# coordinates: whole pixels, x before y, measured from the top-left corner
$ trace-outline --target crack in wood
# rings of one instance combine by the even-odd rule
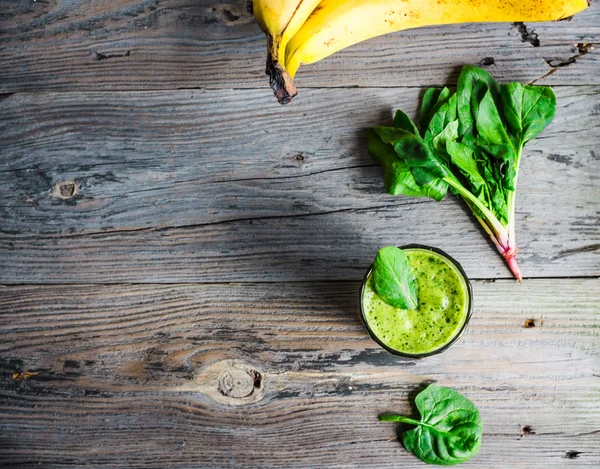
[[[353,169],[368,168],[379,167],[379,164],[368,164],[364,165],[358,165],[332,168],[308,173],[285,176],[263,177],[256,177],[233,179],[216,180],[210,183],[224,184],[232,182],[262,181],[271,181],[291,179],[296,179],[305,177],[309,177],[326,173]],[[304,161],[305,157],[301,155],[298,155],[294,158],[298,161]]]
[[[113,58],[129,57],[131,54],[129,50],[128,49],[125,53],[121,54],[114,53],[112,54],[104,54],[96,51],[92,51],[91,55],[92,59],[96,61],[100,61]]]
[[[551,260],[555,260],[576,254],[588,252],[593,252],[600,249],[600,243],[591,244],[575,248],[559,251],[559,253],[551,258]]]
[[[560,59],[546,58],[544,59],[546,63],[552,69],[540,77],[535,79],[528,84],[532,85],[539,81],[548,77],[553,74],[559,69],[576,63],[579,58],[587,54],[591,51],[595,50],[594,44],[590,43],[577,43],[572,46],[578,53],[566,59]]]
[[[330,215],[340,213],[354,213],[395,208],[407,205],[418,205],[436,202],[425,199],[420,201],[412,200],[406,203],[397,202],[393,204],[389,204],[357,208],[346,208],[320,212],[278,215],[273,215],[236,218],[203,223],[186,224],[174,226],[148,227],[109,229],[102,231],[94,231],[75,233],[33,233],[23,236],[36,238],[44,234],[49,234],[56,238],[75,238],[91,236],[100,236],[112,234],[144,232],[161,232],[182,229],[191,229],[209,226],[266,220],[288,219]],[[0,230],[0,233],[7,234],[21,234],[5,230]]]

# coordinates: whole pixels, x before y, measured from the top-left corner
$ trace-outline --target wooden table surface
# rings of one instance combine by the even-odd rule
[[[279,107],[267,86],[264,37],[251,16],[251,1],[167,0],[0,0],[0,343],[0,464],[3,468],[60,467],[129,468],[423,468],[423,464],[401,447],[392,424],[378,423],[377,414],[392,411],[411,414],[414,395],[430,381],[459,390],[480,408],[485,428],[482,450],[464,468],[600,468],[600,51],[600,4],[569,21],[533,25],[479,24],[424,28],[379,38],[355,46],[314,65],[302,67],[296,81],[301,93],[290,106]],[[553,85],[558,97],[557,117],[543,135],[526,148],[519,180],[517,230],[524,284],[517,284],[472,217],[453,196],[439,202],[386,195],[380,170],[366,152],[365,131],[369,125],[388,123],[396,107],[414,115],[424,86],[454,84],[461,65],[493,62],[488,68],[497,79]],[[473,281],[476,311],[462,340],[442,355],[419,361],[402,361],[376,346],[358,319],[358,288],[363,274],[379,247],[414,242],[438,246],[457,258]]]

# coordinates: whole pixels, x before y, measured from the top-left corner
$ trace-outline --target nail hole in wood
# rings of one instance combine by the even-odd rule
[[[572,451],[567,451],[564,457],[567,459],[575,459],[579,457],[579,456],[582,452],[571,450]]]
[[[254,370],[250,373],[253,380],[253,384],[255,388],[260,388],[262,379],[262,376],[258,371]]]
[[[521,427],[521,437],[535,434],[535,432],[530,425],[526,425]]]
[[[524,327],[527,328],[531,328],[536,327],[535,320],[533,319],[527,319],[525,322]]]

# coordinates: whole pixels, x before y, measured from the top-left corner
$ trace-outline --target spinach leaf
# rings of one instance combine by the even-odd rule
[[[556,97],[552,89],[547,87],[524,85],[517,83],[510,83],[501,86],[500,92],[504,110],[505,117],[510,129],[520,141],[520,147],[540,134],[553,118],[555,114],[556,102]]]
[[[437,111],[430,121],[427,129],[425,133],[424,139],[426,142],[430,142],[446,128],[448,124],[456,120],[457,118],[457,100],[456,95],[452,95]]]
[[[476,67],[467,65],[463,67],[459,76],[457,84],[457,111],[459,119],[459,135],[463,136],[468,133],[472,132],[474,125],[474,118],[472,112],[472,106],[473,96],[475,93],[475,100],[481,94],[484,84],[491,93],[495,101],[499,93],[499,86],[489,73]]]
[[[458,137],[458,120],[456,120],[449,122],[440,133],[435,136],[431,141],[431,145],[438,155],[442,156],[446,162],[449,162],[450,160],[449,152],[447,150],[447,145],[448,143],[456,141]]]
[[[433,115],[433,109],[441,93],[442,89],[436,88],[429,88],[424,94],[422,99],[422,103],[420,111],[420,120],[419,122],[421,131],[421,135],[424,136],[426,130]]]
[[[392,195],[404,195],[416,197],[431,197],[437,200],[441,200],[447,192],[438,190],[437,193],[434,187],[425,186],[421,186],[417,184],[406,162],[400,159],[397,155],[392,145],[383,142],[379,136],[370,128],[367,132],[368,149],[372,157],[376,161],[382,166],[384,174],[383,178],[385,187],[388,193]]]
[[[397,110],[394,116],[394,128],[397,128],[405,130],[413,134],[414,135],[419,136],[419,132],[416,126],[412,120],[403,112],[401,110]]]
[[[482,101],[488,91],[490,91],[489,85],[485,82],[481,80],[474,81],[473,87],[471,93],[471,113],[475,120],[479,112],[479,108]]]
[[[508,224],[508,211],[506,198],[506,194],[501,182],[502,178],[500,174],[500,169],[494,162],[488,159],[480,160],[480,167],[481,167],[490,192],[491,200],[491,206],[487,204],[503,227]]]
[[[379,136],[373,129],[369,129],[367,133],[368,148],[371,155],[383,168],[383,175],[384,185],[388,193],[395,196],[400,194],[408,196],[419,197],[430,197],[437,201],[441,200],[447,194],[448,184],[441,179],[432,179],[428,182],[424,184],[418,184],[413,175],[411,169],[405,161],[399,158],[391,144],[384,143]]]
[[[450,156],[452,162],[469,181],[471,190],[478,198],[490,206],[489,190],[485,178],[478,167],[478,163],[475,156],[475,152],[468,146],[456,141],[451,140],[446,143],[446,150]]]
[[[446,195],[449,188],[448,184],[442,179],[433,179],[428,183],[424,184],[420,186],[426,193],[425,195],[437,201],[442,200]],[[410,170],[412,175],[412,171],[416,170]]]
[[[432,152],[427,144],[418,136],[404,130],[386,127],[373,127],[372,129],[376,132],[384,143],[391,144],[399,157],[404,160],[411,169],[416,181],[419,185],[423,185],[428,184],[437,179],[443,178],[447,176],[452,178],[452,174],[439,157]]]
[[[431,384],[416,397],[415,403],[421,415],[421,421],[398,415],[383,415],[379,417],[380,421],[389,421],[402,422],[418,426],[402,434],[402,441],[405,448],[426,463],[440,465],[453,465],[467,461],[480,450],[483,431],[483,424],[478,410],[472,402],[454,390]]]
[[[507,133],[494,100],[489,89],[480,103],[476,123],[476,127],[478,132],[477,141],[477,145],[495,158],[499,158],[504,164],[504,186],[513,191],[516,189],[515,181],[517,169],[516,164],[518,159],[518,155]]]
[[[396,247],[390,246],[379,249],[373,267],[373,283],[375,291],[384,301],[392,306],[404,309],[415,309],[418,307],[417,288],[417,282],[406,255],[402,250]]]

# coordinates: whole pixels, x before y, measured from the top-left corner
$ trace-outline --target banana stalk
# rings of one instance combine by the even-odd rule
[[[260,27],[265,33],[267,40],[267,54],[266,73],[269,77],[270,85],[280,104],[287,104],[298,92],[292,79],[284,67],[283,60],[288,42],[296,33],[317,6],[321,0],[253,0],[254,14]]]

